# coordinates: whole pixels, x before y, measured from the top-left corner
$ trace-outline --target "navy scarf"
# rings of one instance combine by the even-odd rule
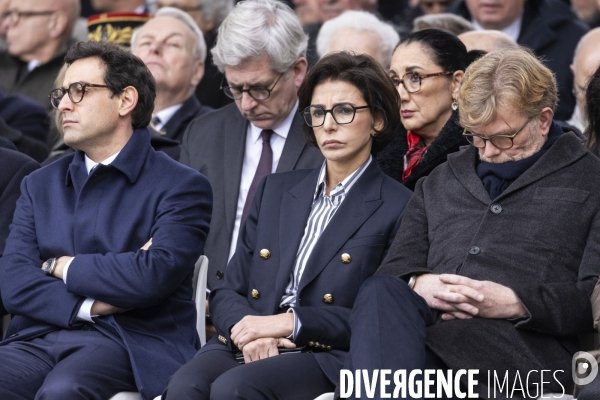
[[[539,151],[531,156],[518,161],[501,163],[492,163],[480,161],[476,168],[476,174],[481,179],[484,186],[489,195],[492,200],[496,198],[514,182],[517,178],[534,164],[537,160],[541,158],[545,153],[563,133],[562,128],[553,121],[548,134],[548,140]]]

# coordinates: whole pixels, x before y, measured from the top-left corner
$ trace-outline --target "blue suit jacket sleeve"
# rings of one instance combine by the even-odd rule
[[[125,253],[89,254],[77,254],[69,268],[67,279],[67,288],[69,292],[81,296],[90,297],[121,308],[144,308],[160,303],[175,291],[193,266],[197,258],[202,252],[209,229],[212,206],[212,191],[208,180],[200,174],[191,174],[180,178],[178,184],[172,188],[158,206],[155,222],[151,230],[152,244],[148,251],[140,250]]]
[[[27,176],[21,183],[21,196],[18,201],[11,228],[11,232],[4,255],[0,261],[0,291],[5,307],[9,313],[25,314],[37,320],[68,329],[74,321],[77,311],[84,299],[80,296],[69,292],[62,280],[52,277],[46,276],[41,269],[43,261],[38,248],[33,213],[32,201]]]

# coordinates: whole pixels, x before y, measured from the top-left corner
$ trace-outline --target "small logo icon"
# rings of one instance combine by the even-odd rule
[[[598,374],[598,364],[595,358],[590,354],[586,352],[578,352],[573,356],[572,363],[572,377],[575,384],[581,386],[586,385],[590,383],[595,379]]]

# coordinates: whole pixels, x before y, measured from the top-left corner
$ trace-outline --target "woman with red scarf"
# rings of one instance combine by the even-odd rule
[[[437,166],[446,161],[447,155],[458,150],[460,146],[468,144],[462,136],[462,129],[458,124],[458,111],[456,101],[461,80],[468,63],[467,50],[461,41],[455,36],[440,30],[429,29],[410,34],[403,39],[397,47],[393,55],[390,72],[390,76],[397,87],[401,98],[400,113],[402,125],[395,140],[377,158],[379,164],[385,173],[400,181],[412,191],[418,179],[427,175]]]

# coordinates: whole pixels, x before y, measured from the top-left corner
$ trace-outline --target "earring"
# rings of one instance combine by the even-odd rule
[[[452,110],[455,111],[458,109],[458,103],[455,101],[454,100],[451,106]]]
[[[374,138],[378,137],[377,136],[377,133],[375,132],[370,134],[372,135],[371,136]]]

